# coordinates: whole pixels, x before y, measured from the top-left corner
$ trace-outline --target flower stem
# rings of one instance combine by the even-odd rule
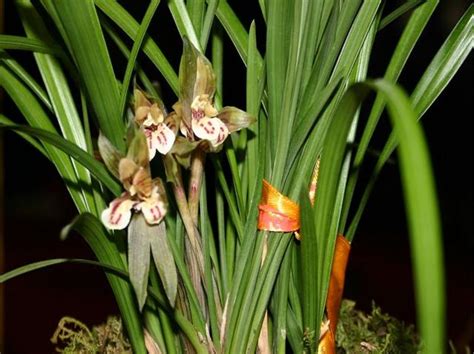
[[[187,235],[185,248],[186,250],[186,262],[188,265],[192,282],[198,298],[203,310],[206,309],[204,291],[202,284],[202,280],[204,277],[204,263],[200,238],[199,233],[192,219],[183,185],[181,173],[179,172],[176,177],[173,184],[173,190],[178,208],[186,230]]]
[[[189,184],[188,199],[188,203],[191,216],[194,225],[198,226],[199,200],[201,187],[206,155],[204,151],[198,148],[194,152],[192,157],[191,168],[191,176]]]

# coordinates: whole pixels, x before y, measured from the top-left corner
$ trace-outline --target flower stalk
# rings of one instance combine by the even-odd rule
[[[187,238],[185,239],[186,261],[190,273],[191,279],[201,306],[204,310],[206,308],[205,304],[206,304],[203,286],[202,283],[204,276],[204,263],[202,251],[202,246],[200,236],[197,228],[193,220],[189,209],[181,174],[179,169],[172,184],[173,186],[173,192],[186,232]]]
[[[196,149],[193,154],[191,161],[191,175],[189,183],[188,200],[189,209],[193,223],[197,228],[198,223],[199,205],[199,200],[202,183],[202,179],[204,171],[205,162],[206,156],[205,152],[201,149]]]

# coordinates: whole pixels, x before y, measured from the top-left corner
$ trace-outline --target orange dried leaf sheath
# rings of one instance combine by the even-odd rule
[[[318,348],[318,354],[326,353],[331,354],[336,352],[335,337],[344,286],[345,278],[345,272],[351,247],[346,238],[341,235],[337,235],[330,280],[326,305],[326,310],[329,321],[329,330],[320,341]]]
[[[321,338],[318,348],[318,353],[323,353],[332,354],[336,352],[335,341],[335,336],[344,286],[345,276],[345,272],[350,251],[350,243],[342,235],[338,235],[336,241],[327,300],[326,305],[326,310],[329,323],[329,331]],[[262,230],[282,232],[297,232],[300,227],[300,213],[299,206],[293,201],[283,195],[277,190],[267,181],[263,179],[263,185],[262,196],[259,207],[258,229]],[[319,168],[319,162],[315,168],[316,176]]]
[[[300,211],[299,207],[295,202],[283,195],[264,179],[263,184],[262,195],[259,206],[259,210],[258,229],[279,232],[293,232],[299,230],[300,226]]]

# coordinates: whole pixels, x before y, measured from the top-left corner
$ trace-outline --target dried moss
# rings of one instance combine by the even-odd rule
[[[60,321],[56,330],[50,341],[56,345],[56,352],[67,354],[87,354],[96,353],[115,354],[119,353],[128,354],[132,353],[131,347],[123,332],[121,320],[117,317],[109,317],[106,323],[95,327],[90,330],[82,322],[70,317],[63,317]]]
[[[415,330],[413,325],[408,325],[397,319],[385,313],[373,303],[371,313],[366,313],[355,308],[355,302],[343,299],[337,331],[336,341],[338,354],[378,353],[403,354],[419,353],[421,349],[420,339]],[[65,354],[82,354],[99,353],[114,354],[118,353],[131,354],[132,350],[130,345],[123,332],[121,320],[117,317],[109,317],[106,324],[95,326],[90,330],[82,322],[70,317],[62,317],[51,340],[56,346],[56,351]],[[450,353],[455,354],[454,345],[450,344]],[[465,353],[470,353],[470,349],[466,348]]]

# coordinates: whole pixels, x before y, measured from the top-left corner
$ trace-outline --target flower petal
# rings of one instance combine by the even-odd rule
[[[155,156],[156,154],[157,145],[156,147],[157,142],[155,138],[154,140],[154,132],[152,128],[145,128],[144,131],[146,137],[148,149],[148,154],[150,162]]]
[[[163,122],[164,118],[163,112],[162,111],[158,106],[155,102],[149,109],[149,113],[146,120],[142,124],[146,127],[154,125],[156,125]]]
[[[229,134],[229,131],[225,124],[218,118],[209,118],[205,117],[198,120],[192,120],[192,126],[194,134],[201,139],[208,140],[213,147],[220,145],[226,138]]]
[[[171,149],[174,143],[176,137],[175,133],[165,124],[163,123],[158,125],[156,131],[153,132],[153,140],[156,141],[156,148],[160,153],[164,155],[168,153]]]
[[[120,180],[126,189],[128,190],[132,184],[133,176],[135,175],[139,168],[136,163],[132,160],[128,158],[122,158],[119,162],[118,166],[119,176]]]
[[[131,211],[135,204],[135,202],[130,199],[130,195],[127,193],[123,193],[120,197],[115,199],[110,203],[109,207],[102,212],[101,218],[102,222],[108,229],[115,230],[120,230],[125,228],[129,224],[131,217],[132,211]]]
[[[161,222],[164,217],[166,213],[166,209],[165,204],[161,201],[156,201],[155,203],[151,203],[147,201],[140,203],[140,207],[144,216],[146,220],[149,224],[158,224]]]
[[[151,106],[151,102],[148,100],[143,92],[137,89],[135,89],[134,92],[134,109],[136,113],[140,106],[141,107],[149,107]]]
[[[154,186],[151,196],[140,203],[135,207],[141,210],[146,220],[150,224],[159,224],[166,214],[167,210],[167,206],[166,193],[161,179],[157,178],[153,180]]]

